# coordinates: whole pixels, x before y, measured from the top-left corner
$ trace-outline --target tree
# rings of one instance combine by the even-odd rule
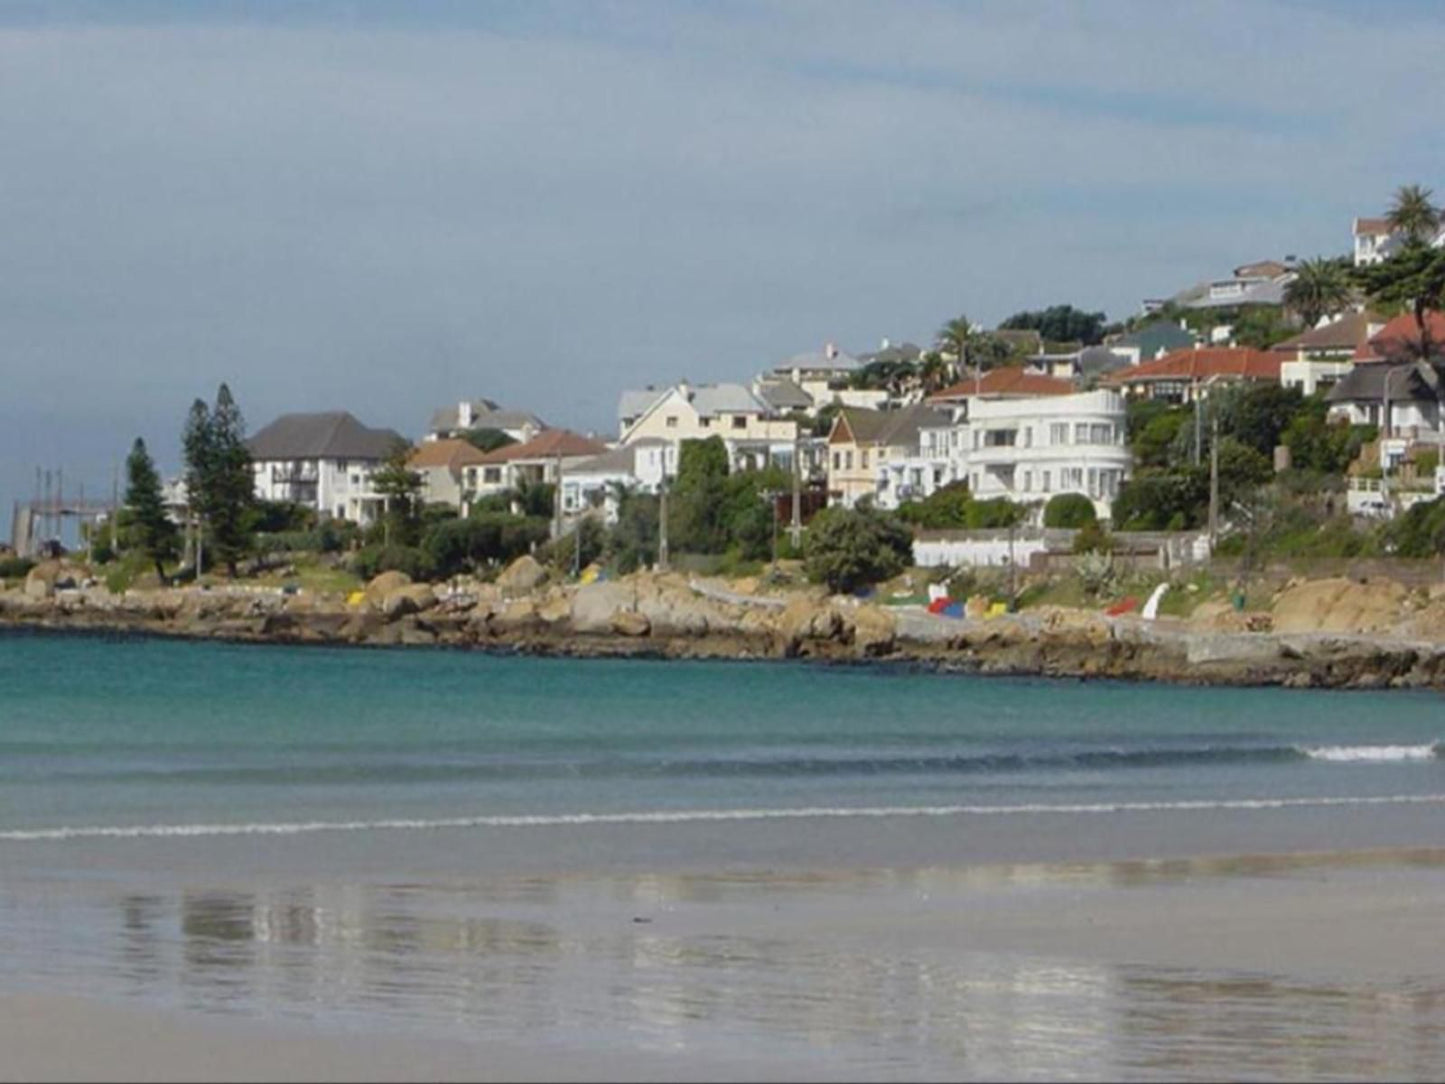
[[[684,440],[680,448],[677,475],[670,487],[668,528],[670,544],[677,551],[710,554],[723,553],[728,547],[727,502],[728,452],[722,439],[716,436],[701,440]]]
[[[1386,218],[1392,230],[1404,234],[1407,241],[1424,243],[1429,240],[1441,224],[1441,211],[1431,202],[1432,190],[1417,184],[1398,187]]]
[[[1435,355],[1428,320],[1428,313],[1445,308],[1445,249],[1435,249],[1425,242],[1411,239],[1403,248],[1380,263],[1355,269],[1360,283],[1372,301],[1382,305],[1408,307],[1413,314],[1418,332],[1418,341],[1410,344],[1410,353],[1420,359],[1430,359]]]
[[[373,489],[383,498],[383,546],[391,546],[394,537],[400,545],[412,545],[416,540],[422,480],[421,474],[406,466],[412,448],[402,440],[393,444],[385,464],[372,476]]]
[[[816,516],[810,525],[804,551],[805,569],[811,580],[824,583],[835,593],[850,592],[896,575],[912,562],[912,536],[907,527],[897,519],[866,505],[855,509],[837,507],[825,509]]]
[[[466,430],[462,435],[462,439],[466,441],[483,452],[488,452],[517,443],[512,437],[505,432],[494,428],[483,427]]]
[[[1266,457],[1271,456],[1293,418],[1304,408],[1304,397],[1298,388],[1287,388],[1277,384],[1262,383],[1255,385],[1243,385],[1214,392],[1218,397],[1214,404],[1218,414],[1221,434],[1235,439]]]
[[[1237,345],[1260,350],[1267,349],[1295,334],[1296,328],[1287,320],[1284,312],[1277,306],[1243,306],[1232,319],[1231,337]]]
[[[130,515],[129,542],[153,562],[162,584],[167,582],[163,563],[174,556],[178,547],[178,530],[167,514],[162,497],[160,480],[144,441],[137,437],[126,462],[127,484],[125,503]]]
[[[1015,330],[1036,330],[1044,340],[1055,342],[1081,342],[1085,345],[1098,345],[1102,340],[1107,317],[1104,312],[1085,312],[1069,304],[1057,304],[1040,311],[1023,311],[1010,316],[999,325],[1000,329]]]
[[[1306,328],[1313,328],[1322,317],[1342,310],[1350,303],[1354,288],[1345,259],[1318,257],[1305,260],[1296,267],[1295,276],[1286,286],[1284,292],[1285,304],[1299,314]]]
[[[211,473],[208,482],[208,515],[214,552],[219,560],[226,564],[230,578],[236,577],[238,560],[250,549],[255,488],[251,457],[245,443],[244,419],[227,385],[221,383],[210,419]]]
[[[938,332],[936,338],[936,348],[942,355],[953,357],[955,370],[961,372],[968,361],[968,351],[972,334],[971,324],[966,316],[961,315],[948,321]]]
[[[1097,522],[1097,515],[1093,502],[1083,494],[1075,493],[1061,493],[1052,497],[1045,506],[1043,521],[1046,528],[1078,529]]]
[[[229,576],[236,576],[238,561],[250,547],[254,499],[254,483],[250,454],[245,444],[244,419],[226,383],[219,386],[214,410],[197,398],[189,411],[182,442],[186,468],[185,474],[190,508],[197,517],[200,536],[210,539],[213,554],[227,566]]]
[[[935,350],[924,353],[918,372],[925,394],[930,394],[941,390],[945,385],[949,377],[949,366],[939,351]]]

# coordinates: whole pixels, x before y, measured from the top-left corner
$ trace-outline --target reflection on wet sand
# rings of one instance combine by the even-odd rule
[[[856,914],[889,914],[889,901],[998,889],[1027,891],[1040,884],[1134,888],[1210,877],[1249,878],[1293,873],[1324,860],[1252,858],[1187,862],[812,873],[498,878],[472,883],[381,885],[335,884],[87,896],[88,914],[29,913],[18,895],[0,886],[4,914],[31,927],[16,943],[22,968],[33,954],[81,967],[91,993],[100,987],[208,1010],[325,1018],[347,1026],[373,1026],[379,1017],[433,1033],[717,1053],[737,1049],[823,1059],[836,1068],[874,1076],[1390,1077],[1434,1075],[1445,1062],[1445,986],[1433,982],[1351,983],[1063,958],[955,945],[947,938],[910,938],[875,921],[860,934],[848,924]],[[846,900],[845,920],[810,929],[808,917]],[[98,931],[87,952],[59,942],[79,928]],[[1441,852],[1415,852],[1405,862],[1438,866]],[[1355,869],[1371,863],[1358,857],[1334,862]],[[799,921],[768,922],[779,910]]]

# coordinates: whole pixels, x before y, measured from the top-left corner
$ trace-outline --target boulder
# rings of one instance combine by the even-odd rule
[[[636,611],[648,619],[654,636],[702,636],[709,631],[713,609],[707,601],[688,590],[660,584],[661,589],[654,593],[638,594]]]
[[[386,596],[381,606],[381,613],[389,620],[410,614],[419,613],[437,606],[437,599],[431,587],[425,584],[409,584],[393,591]]]
[[[510,564],[497,578],[495,582],[504,593],[511,594],[524,593],[530,591],[545,581],[547,577],[547,570],[530,555],[523,555]]]
[[[540,626],[541,620],[538,615],[536,603],[530,599],[518,599],[507,604],[498,612],[492,614],[488,623],[489,630],[500,635],[504,635],[534,631]]]
[[[409,576],[401,572],[393,570],[380,573],[369,582],[365,590],[365,602],[373,608],[380,610],[385,600],[389,595],[412,582]]]
[[[877,606],[859,606],[853,617],[853,643],[859,654],[869,656],[885,655],[892,651],[895,645],[897,631],[894,617]]]
[[[24,584],[24,594],[28,599],[43,599],[53,597],[61,572],[61,567],[58,561],[46,561],[33,567],[27,574]]]
[[[570,614],[573,632],[582,634],[607,633],[614,630],[614,615],[632,610],[635,600],[635,594],[630,584],[612,582],[596,582],[582,586],[573,594],[570,605]],[[645,615],[633,614],[640,618],[650,626]]]
[[[1050,609],[1044,614],[1041,625],[1041,631],[1044,637],[1083,643],[1093,646],[1107,644],[1112,638],[1112,629],[1110,623],[1100,615],[1092,612],[1061,607]]]
[[[776,628],[785,641],[798,642],[807,640],[824,641],[836,638],[842,633],[844,625],[841,615],[833,607],[803,598],[790,601],[777,618]]]
[[[622,610],[613,614],[611,618],[611,630],[620,635],[631,637],[644,637],[649,634],[651,626],[647,617],[642,614],[627,610]]]

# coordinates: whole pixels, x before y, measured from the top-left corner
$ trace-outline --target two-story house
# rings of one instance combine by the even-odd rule
[[[701,440],[717,435],[728,449],[730,470],[759,469],[771,463],[791,469],[799,427],[746,385],[725,383],[692,386],[685,382],[669,388],[624,392],[619,405],[620,442],[626,446],[642,440],[661,440],[677,446],[685,440]]]
[[[1205,386],[1220,383],[1279,383],[1284,356],[1276,352],[1237,347],[1196,347],[1171,352],[1152,361],[1118,371],[1102,378],[1101,385],[1119,390],[1129,397],[1148,397],[1176,403],[1188,403],[1205,394]]]
[[[479,465],[485,460],[485,454],[467,441],[458,439],[438,439],[424,442],[413,450],[407,460],[407,467],[421,475],[423,501],[429,504],[444,504],[459,510],[463,507],[466,490],[464,472],[467,467]]]
[[[1368,346],[1370,339],[1384,329],[1387,320],[1368,312],[1350,312],[1328,323],[1314,327],[1273,346],[1270,351],[1283,357],[1279,379],[1283,386],[1299,388],[1304,395],[1311,395],[1334,384],[1351,371],[1357,355]]]
[[[258,499],[293,502],[313,509],[319,516],[371,524],[382,509],[383,498],[372,488],[372,475],[398,446],[407,446],[404,438],[393,430],[367,427],[348,412],[337,412],[284,414],[245,441],[252,458],[255,492]]]
[[[888,485],[887,463],[918,457],[921,430],[947,427],[948,416],[921,403],[895,410],[881,411],[844,407],[836,417],[828,438],[827,490],[829,503],[850,507],[866,497],[888,507],[896,506],[898,487]]]
[[[480,497],[497,495],[531,484],[556,484],[571,466],[606,453],[609,448],[600,441],[563,429],[547,429],[532,440],[499,448],[486,454],[478,461],[463,468],[464,510],[469,510],[470,503]]]

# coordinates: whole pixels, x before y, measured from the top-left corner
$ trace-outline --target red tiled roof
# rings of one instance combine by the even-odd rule
[[[1010,397],[1036,397],[1072,394],[1076,389],[1071,382],[1040,374],[1029,372],[1016,366],[988,370],[979,381],[969,377],[928,397],[930,402],[951,401],[976,395]]]
[[[1204,380],[1214,376],[1231,376],[1241,379],[1278,382],[1283,358],[1269,351],[1232,347],[1205,347],[1176,350],[1154,360],[1110,373],[1102,382],[1109,384],[1131,384],[1155,381]]]
[[[485,461],[485,454],[467,441],[459,439],[444,439],[435,441],[426,441],[412,451],[407,460],[407,466],[413,469],[433,467],[447,467],[455,469],[464,466],[479,464]]]
[[[529,441],[502,447],[486,454],[480,462],[488,464],[497,464],[521,460],[536,459],[586,457],[603,454],[609,450],[605,444],[564,429],[547,429]]]
[[[1388,235],[1393,231],[1387,217],[1357,217],[1354,223],[1354,235]]]
[[[1360,344],[1355,350],[1354,359],[1358,361],[1374,361],[1398,358],[1419,346],[1420,338],[1419,331],[1413,314],[1407,313],[1392,318],[1366,343]],[[1431,311],[1426,314],[1427,322],[1432,343],[1439,347],[1445,347],[1445,313]]]

